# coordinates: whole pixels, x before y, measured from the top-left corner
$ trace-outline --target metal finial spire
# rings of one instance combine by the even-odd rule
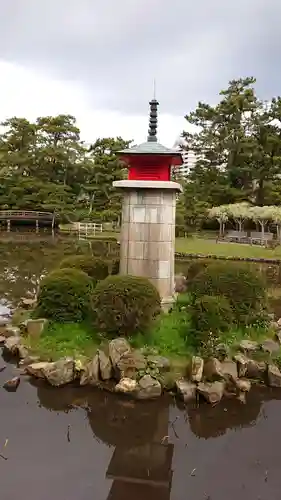
[[[153,98],[149,103],[150,107],[149,124],[148,136],[147,141],[150,142],[157,142],[157,108],[159,104],[159,103],[156,99],[155,92],[156,94],[156,88],[155,79],[154,81],[154,87]]]

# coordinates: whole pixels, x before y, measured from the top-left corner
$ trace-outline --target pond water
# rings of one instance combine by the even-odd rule
[[[214,408],[206,405],[182,407],[169,397],[153,402],[136,402],[94,389],[86,390],[76,387],[56,389],[23,377],[16,393],[9,393],[1,388],[5,380],[19,373],[16,365],[6,362],[6,367],[0,374],[0,498],[4,500],[19,498],[31,500],[169,500],[270,500],[280,499],[281,477],[280,473],[281,449],[278,439],[280,424],[281,390],[253,390],[249,395],[247,404],[226,400]],[[11,240],[1,241],[0,290],[4,305],[14,305],[19,298],[35,288],[41,275],[55,266],[64,255],[79,252],[97,253],[97,245],[66,239],[17,235]],[[115,248],[107,250],[114,255]]]

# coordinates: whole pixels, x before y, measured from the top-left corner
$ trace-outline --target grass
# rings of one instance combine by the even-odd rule
[[[65,324],[51,323],[38,340],[30,336],[25,338],[25,345],[29,348],[32,355],[39,356],[41,360],[54,361],[60,358],[70,356],[76,358],[92,358],[96,352],[98,345],[98,340],[91,335],[92,330],[87,325],[78,323],[69,323]]]
[[[255,245],[221,242],[217,243],[213,240],[192,237],[188,238],[176,238],[176,251],[189,254],[195,254],[212,255],[230,257],[253,258],[276,259],[281,259],[281,246],[274,249],[272,249]]]

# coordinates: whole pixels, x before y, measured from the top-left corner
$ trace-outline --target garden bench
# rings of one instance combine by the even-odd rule
[[[250,237],[250,241],[251,245],[253,243],[263,244],[267,245],[268,243],[269,242],[273,240],[273,233],[267,232],[263,233],[261,232],[257,232],[253,231],[255,232],[251,232]]]
[[[230,241],[245,241],[248,239],[247,232],[243,231],[231,230],[233,231],[228,231],[228,232],[224,238]]]

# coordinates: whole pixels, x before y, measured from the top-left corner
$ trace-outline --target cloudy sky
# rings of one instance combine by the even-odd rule
[[[199,99],[214,103],[219,90],[227,85],[228,80],[242,76],[256,76],[258,94],[265,99],[281,93],[281,30],[281,0],[49,0],[0,0],[0,120],[17,115],[32,119],[38,116],[70,112],[76,116],[84,139],[90,142],[98,137],[119,135],[140,142],[146,139],[148,102],[153,93],[153,79],[156,79],[157,97],[160,102],[159,140],[170,147],[185,126],[184,115],[195,107]]]

